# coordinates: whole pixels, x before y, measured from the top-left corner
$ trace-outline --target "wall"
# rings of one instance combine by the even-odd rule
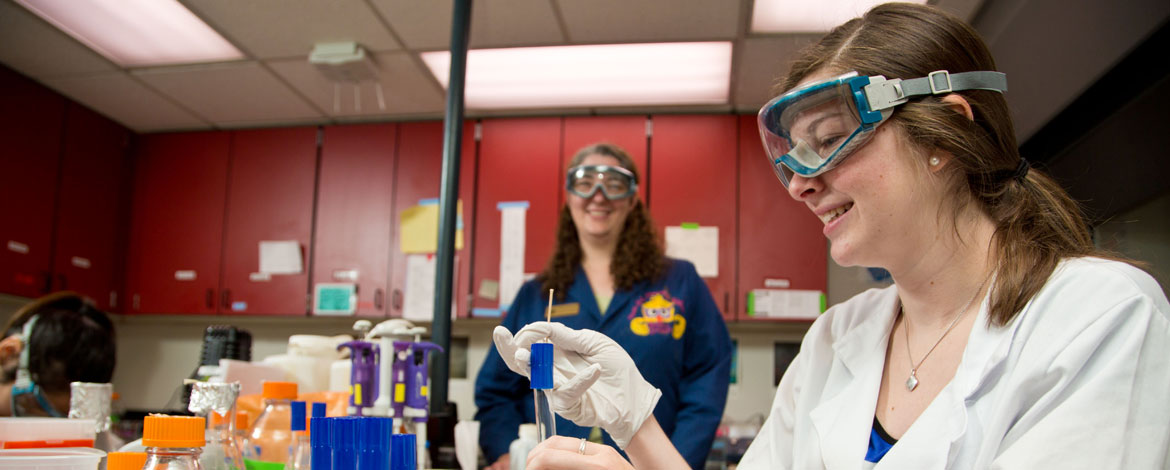
[[[1121,213],[1097,227],[1094,232],[1094,239],[1099,247],[1117,252],[1128,257],[1147,262],[1149,270],[1159,282],[1167,296],[1170,297],[1170,220],[1167,216],[1170,212],[1170,192],[1165,192],[1159,196],[1137,207]]]

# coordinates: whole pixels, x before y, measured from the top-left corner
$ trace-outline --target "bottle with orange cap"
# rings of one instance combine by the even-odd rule
[[[282,382],[268,381],[263,383],[262,395],[263,399],[263,410],[252,426],[244,444],[244,455],[245,465],[248,470],[282,470],[290,457],[294,441],[291,429],[291,401],[297,397],[297,384],[293,382]]]
[[[142,468],[148,468],[154,470],[200,470],[199,457],[205,442],[205,419],[201,417],[151,415],[144,418],[144,430],[142,443],[146,448],[147,458]]]
[[[112,452],[107,455],[106,470],[142,470],[147,459],[147,454],[144,452]]]

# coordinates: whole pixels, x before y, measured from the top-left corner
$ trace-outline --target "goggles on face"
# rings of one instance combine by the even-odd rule
[[[800,87],[774,98],[762,107],[758,115],[758,124],[766,155],[777,176],[786,188],[794,175],[810,178],[829,171],[871,138],[875,129],[892,115],[894,107],[916,97],[976,89],[1007,92],[1006,75],[1000,72],[980,71],[950,74],[943,69],[915,79],[887,79],[882,76],[860,76],[854,72]]]
[[[33,383],[29,367],[29,360],[32,332],[40,315],[33,315],[23,326],[21,336],[22,345],[15,382],[11,390],[11,409],[14,416],[32,416],[65,417],[65,415],[58,411],[50,402],[39,385]]]
[[[616,200],[631,197],[637,193],[637,179],[631,171],[621,167],[606,165],[584,165],[571,168],[568,172],[566,182],[566,188],[570,193],[586,199],[592,198],[600,189],[607,200]]]

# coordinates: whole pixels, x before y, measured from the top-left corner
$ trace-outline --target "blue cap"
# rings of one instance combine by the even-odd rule
[[[390,470],[414,470],[417,468],[416,441],[416,436],[412,434],[393,434],[391,438]]]
[[[327,404],[322,402],[311,402],[311,413],[310,417],[325,417]]]
[[[303,401],[291,401],[291,431],[304,431],[306,428],[306,403]]]
[[[384,417],[364,417],[359,420],[358,453],[357,470],[388,470],[391,438],[393,427],[393,419]]]
[[[340,417],[334,419],[331,430],[332,468],[337,469],[355,469],[357,465],[356,441],[358,426],[358,417]]]
[[[530,380],[532,389],[553,389],[553,345],[550,343],[534,343],[531,345],[530,366]]]

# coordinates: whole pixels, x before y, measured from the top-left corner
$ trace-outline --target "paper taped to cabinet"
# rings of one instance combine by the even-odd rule
[[[825,296],[821,291],[811,290],[776,289],[754,289],[748,295],[748,307],[747,312],[750,317],[761,318],[806,319],[814,319],[825,310]]]

